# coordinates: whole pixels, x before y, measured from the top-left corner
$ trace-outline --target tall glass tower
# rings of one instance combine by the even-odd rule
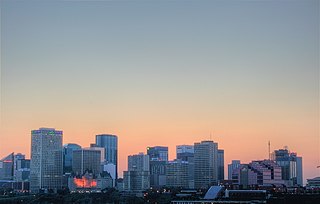
[[[68,143],[63,146],[63,160],[64,168],[63,166],[64,172],[65,173],[71,173],[72,171],[73,152],[75,150],[80,150],[81,148],[81,146],[77,144],[72,143]]]
[[[106,134],[99,134],[101,135],[96,135],[96,144],[98,147],[102,147],[105,148],[105,156],[106,162],[111,163],[116,165],[116,180],[118,177],[118,138],[116,135]]]
[[[195,164],[194,173],[195,173],[194,180],[195,188],[198,189],[204,189],[209,187],[213,185],[217,185],[218,175],[218,144],[213,142],[214,141],[203,141],[200,143],[195,143],[194,146],[194,166]]]
[[[38,130],[31,130],[31,153],[30,176],[30,189],[32,193],[37,193],[41,190],[55,191],[62,188],[63,162],[63,157],[62,138],[63,132],[50,128],[41,128]]]
[[[220,183],[223,179],[224,181],[224,150],[220,149],[218,149],[218,150],[217,154],[218,153],[217,160],[218,168],[217,179]]]

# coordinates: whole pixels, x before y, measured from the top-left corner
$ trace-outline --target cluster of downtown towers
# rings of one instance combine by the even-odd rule
[[[76,144],[67,144],[63,146],[62,138],[64,132],[49,128],[41,128],[31,132],[30,192],[36,193],[43,189],[49,189],[58,190],[63,188],[63,178],[67,172],[75,174],[80,177],[89,172],[92,174],[100,174],[105,170],[113,181],[112,187],[117,186],[120,190],[135,191],[142,191],[152,187],[159,187],[163,186],[193,189],[207,188],[213,185],[221,184],[224,179],[224,150],[218,149],[218,144],[212,141],[204,141],[190,145],[181,145],[177,146],[177,159],[168,162],[168,147],[159,146],[151,147],[147,147],[147,154],[142,153],[128,156],[128,170],[123,172],[124,180],[118,179],[118,138],[116,135],[104,134],[96,135],[96,142],[86,149]],[[248,185],[262,176],[262,182],[269,183],[283,184],[285,179],[291,180],[295,178],[295,184],[302,184],[302,158],[294,155],[298,162],[292,163],[294,158],[289,155],[289,167],[280,154],[278,163],[270,160],[254,161],[249,164],[244,165],[240,165],[240,161],[234,161],[228,168],[228,179],[234,181],[239,184],[243,182]],[[274,153],[281,154],[286,154],[281,149]],[[245,177],[242,173],[247,172]],[[262,171],[262,175],[257,172]],[[284,172],[288,168],[288,172]],[[282,178],[285,176],[289,178]]]
[[[84,174],[89,172],[94,174],[98,174],[102,172],[101,165],[105,167],[115,167],[110,169],[110,177],[112,177],[115,181],[117,177],[118,157],[118,139],[116,135],[104,134],[96,136],[96,143],[91,145],[89,148],[83,148],[76,144],[67,144],[63,146],[62,143],[63,132],[52,128],[39,128],[41,129],[31,131],[31,152],[30,175],[30,191],[36,193],[42,190],[57,190],[61,189],[65,186],[63,182],[66,172],[69,176],[71,172],[77,176],[81,176]]]

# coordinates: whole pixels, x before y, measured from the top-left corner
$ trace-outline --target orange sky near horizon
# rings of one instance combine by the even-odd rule
[[[271,151],[286,146],[292,151],[303,157],[304,180],[308,178],[317,176],[319,171],[315,169],[319,162],[319,155],[314,154],[319,151],[319,140],[315,137],[310,137],[306,140],[300,135],[317,135],[319,130],[314,123],[318,118],[302,118],[304,115],[299,115],[304,122],[303,123],[288,119],[285,120],[279,117],[275,117],[274,120],[259,120],[259,115],[264,113],[249,114],[245,118],[245,113],[240,113],[229,118],[218,117],[220,120],[207,118],[194,113],[192,119],[186,117],[183,113],[175,114],[160,112],[147,113],[138,115],[132,114],[121,117],[116,117],[102,120],[102,114],[94,121],[93,116],[89,114],[81,113],[59,119],[50,119],[49,122],[42,122],[38,118],[42,117],[28,113],[20,114],[18,118],[11,118],[8,113],[2,126],[1,131],[2,141],[0,147],[0,157],[3,157],[13,151],[25,154],[29,157],[30,153],[31,134],[30,131],[42,127],[52,127],[63,131],[63,143],[76,143],[84,147],[86,147],[95,142],[95,135],[103,133],[117,134],[119,138],[119,175],[122,176],[122,172],[127,169],[127,156],[141,152],[146,153],[146,146],[152,146],[161,145],[169,147],[169,160],[175,159],[175,145],[190,144],[204,140],[210,140],[210,132],[212,141],[218,142],[219,148],[225,149],[225,171],[227,174],[227,164],[234,159],[239,159],[245,163],[255,160],[268,159],[268,140],[271,140]],[[15,121],[24,121],[24,125],[17,128],[13,125]],[[264,116],[268,117],[267,111]],[[50,113],[54,115],[60,113]],[[290,113],[292,117],[295,115]]]

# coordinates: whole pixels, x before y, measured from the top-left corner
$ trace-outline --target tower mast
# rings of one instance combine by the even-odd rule
[[[268,148],[269,160],[271,160],[270,147],[270,141],[268,141]]]

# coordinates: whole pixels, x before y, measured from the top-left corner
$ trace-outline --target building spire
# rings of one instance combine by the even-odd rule
[[[270,139],[268,142],[268,152],[269,160],[271,160],[270,146]]]

